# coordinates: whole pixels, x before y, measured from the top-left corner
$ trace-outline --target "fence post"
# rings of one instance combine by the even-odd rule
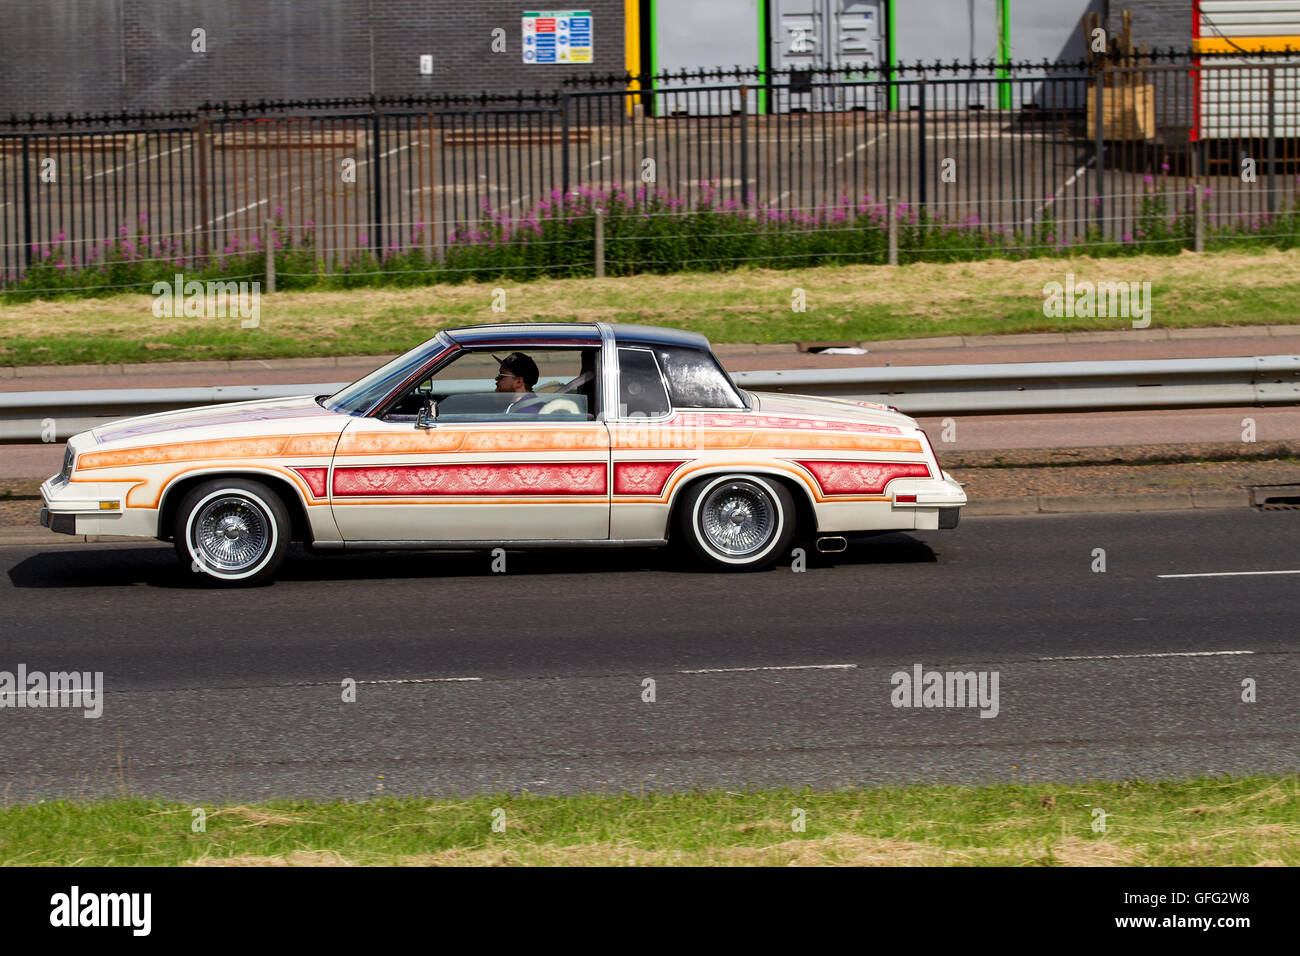
[[[266,290],[267,294],[276,292],[275,253],[276,232],[273,220],[269,218],[264,220],[264,228],[262,242],[265,255]]]
[[[886,208],[887,214],[887,265],[898,266],[898,233],[897,200],[891,195],[887,200]]]
[[[740,85],[740,175],[741,203],[742,207],[748,207],[748,153],[747,130],[747,85]]]
[[[1104,142],[1104,64],[1097,69],[1095,83],[1094,150],[1097,176],[1095,193],[1098,225],[1102,238],[1104,238],[1106,225],[1104,195],[1105,191],[1104,174],[1105,153]]]
[[[208,246],[209,211],[210,207],[209,188],[209,146],[208,121],[206,113],[201,112],[195,134],[197,140],[198,164],[199,208],[197,218],[198,240],[198,253],[201,258],[206,258]]]
[[[32,249],[32,207],[30,157],[30,138],[29,134],[24,133],[22,139],[23,197],[23,245],[26,268],[31,269],[33,256]]]
[[[561,122],[561,132],[562,136],[561,151],[562,179],[562,202],[567,204],[569,197],[570,176],[569,169],[569,123],[568,92],[563,92],[560,96]]]
[[[595,270],[594,274],[596,278],[604,278],[605,273],[604,210],[598,207],[595,211]]]
[[[372,248],[378,250],[376,257],[382,256],[384,248],[382,217],[382,195],[383,173],[381,147],[380,117],[377,111],[372,111],[371,124],[371,153],[372,165],[373,218],[374,226]]]
[[[1276,64],[1269,64],[1268,85],[1268,128],[1267,161],[1268,165],[1267,180],[1268,195],[1267,200],[1269,214],[1276,212],[1275,155],[1275,110],[1276,106],[1275,97],[1275,76]]]
[[[927,84],[926,77],[922,75],[918,83],[919,111],[918,146],[920,205],[923,213],[928,201],[928,166],[926,138]]]
[[[1204,252],[1204,229],[1203,186],[1199,181],[1194,184],[1193,203],[1194,230],[1193,251],[1197,253]]]

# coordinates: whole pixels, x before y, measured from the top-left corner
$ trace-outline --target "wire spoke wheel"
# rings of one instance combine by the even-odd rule
[[[231,495],[217,498],[205,504],[196,516],[193,526],[193,544],[201,560],[219,571],[237,573],[254,566],[263,558],[272,540],[269,517],[251,501],[240,496]]]
[[[176,512],[173,538],[178,558],[190,571],[227,586],[246,586],[271,580],[287,554],[293,528],[291,518],[281,497],[265,484],[240,476],[205,482],[187,493]]]
[[[760,552],[768,545],[776,531],[778,522],[775,502],[762,488],[748,482],[731,482],[713,488],[702,502],[699,512],[699,525],[701,533],[710,546],[725,555],[735,558],[742,558]]]

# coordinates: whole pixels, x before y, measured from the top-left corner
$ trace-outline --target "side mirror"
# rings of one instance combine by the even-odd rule
[[[421,408],[417,416],[416,429],[422,429],[435,427],[437,415],[437,403],[431,399],[426,405]]]

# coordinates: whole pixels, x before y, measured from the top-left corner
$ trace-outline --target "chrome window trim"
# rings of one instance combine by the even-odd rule
[[[610,325],[604,322],[597,322],[596,327],[600,335],[602,363],[601,372],[601,406],[598,420],[604,422],[617,420],[618,399],[618,383],[619,371],[617,355],[617,344],[614,332]]]

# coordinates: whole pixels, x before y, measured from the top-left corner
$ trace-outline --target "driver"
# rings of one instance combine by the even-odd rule
[[[526,413],[536,413],[540,411],[540,402],[530,401],[539,398],[532,391],[539,377],[539,370],[535,362],[523,352],[512,352],[504,358],[492,357],[499,362],[499,371],[496,377],[496,392],[518,393],[518,399],[512,403],[508,410]]]

